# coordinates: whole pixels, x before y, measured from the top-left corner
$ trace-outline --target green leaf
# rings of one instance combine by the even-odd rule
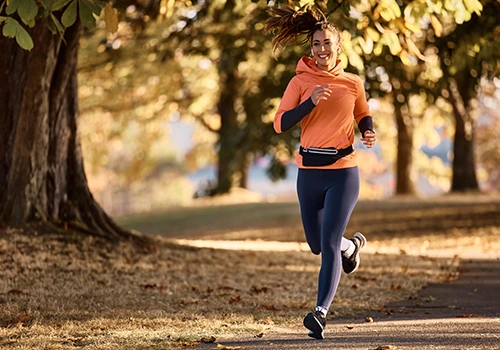
[[[63,14],[61,20],[62,24],[66,27],[68,27],[72,26],[75,22],[77,18],[77,0],[74,0],[66,9]]]
[[[92,11],[89,7],[86,1],[82,0],[80,0],[78,4],[79,4],[79,16],[82,23],[85,28],[91,28],[95,27],[96,21]]]
[[[37,16],[38,12],[38,6],[35,0],[23,0],[19,5],[17,10],[19,15],[23,21],[24,23],[28,22],[32,20]]]
[[[52,12],[51,14],[50,12],[50,16],[48,17],[49,21],[47,23],[49,27],[49,28],[54,34],[58,33],[62,36],[65,30],[64,28],[59,21]]]
[[[16,40],[20,47],[21,46],[23,49],[27,50],[31,50],[34,46],[32,39],[29,34],[23,27],[19,25],[18,32],[17,30]]]
[[[61,9],[67,5],[71,0],[55,0],[51,8],[52,11],[56,11]]]
[[[10,3],[9,2],[6,9],[6,13],[7,15],[11,15],[14,13],[18,10],[18,8],[22,2],[22,0],[11,0]]]
[[[34,27],[36,23],[35,18],[31,18],[33,19],[26,20],[22,19],[23,23],[25,23],[28,27],[32,28]]]
[[[19,24],[19,22],[12,18],[6,18],[5,23],[2,30],[2,34],[6,37],[15,38],[17,42],[23,49],[27,50],[31,50],[34,45],[32,40],[30,36],[26,30]]]
[[[55,0],[42,0],[41,2],[44,9],[48,10],[52,10],[53,5]]]
[[[81,2],[85,3],[85,4],[92,12],[98,16],[101,14],[102,8],[103,8],[105,4],[103,1],[97,0],[78,0]]]
[[[6,37],[14,38],[16,36],[17,32],[17,28],[16,24],[19,25],[17,21],[11,18],[7,18],[5,21],[5,25],[4,25],[2,30],[2,34]]]

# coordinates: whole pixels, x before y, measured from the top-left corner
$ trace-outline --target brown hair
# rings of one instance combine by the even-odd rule
[[[280,8],[274,7],[269,10],[271,16],[265,22],[265,28],[266,32],[276,33],[272,40],[272,50],[274,54],[282,49],[290,43],[296,43],[300,35],[306,35],[306,38],[299,43],[304,44],[311,41],[315,32],[319,30],[329,30],[338,36],[340,43],[340,32],[337,26],[332,23],[328,22],[326,16],[318,9],[308,6],[304,11],[295,9],[288,4]]]

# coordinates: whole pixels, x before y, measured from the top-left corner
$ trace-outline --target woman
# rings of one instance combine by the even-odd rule
[[[323,340],[327,313],[335,295],[340,279],[342,267],[345,273],[353,273],[360,263],[358,252],[366,244],[366,238],[357,231],[350,240],[342,237],[359,195],[359,177],[356,154],[352,147],[354,140],[353,118],[362,134],[361,141],[367,148],[373,147],[376,140],[370,111],[362,82],[358,76],[344,71],[338,56],[341,50],[341,39],[339,29],[327,20],[321,12],[310,7],[303,11],[296,11],[291,7],[271,8],[271,17],[266,20],[266,30],[275,33],[273,40],[273,52],[295,42],[300,35],[304,35],[311,48],[311,57],[302,57],[297,64],[296,73],[287,86],[274,120],[274,128],[277,133],[285,132],[300,122],[301,129],[300,150],[296,158],[298,164],[297,191],[305,236],[312,253],[321,255],[321,267],[318,280],[317,306],[314,311],[305,316],[304,325],[309,331],[310,337]]]

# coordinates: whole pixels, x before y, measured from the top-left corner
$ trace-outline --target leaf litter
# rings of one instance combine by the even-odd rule
[[[262,335],[272,333],[274,328],[302,329],[303,312],[314,307],[320,259],[308,252],[294,251],[269,252],[226,250],[178,246],[158,237],[158,250],[146,254],[128,242],[113,244],[96,238],[42,234],[13,229],[2,229],[0,236],[0,347],[15,342],[18,349],[46,348],[63,349],[79,346],[88,346],[94,349],[134,349],[162,344],[163,349],[172,349],[210,340],[229,338],[238,334]],[[456,274],[457,259],[449,258],[432,259],[411,255],[364,254],[361,268],[353,275],[343,275],[332,309],[332,315],[340,316],[367,310],[378,310],[389,302],[410,297],[427,284],[441,282]]]

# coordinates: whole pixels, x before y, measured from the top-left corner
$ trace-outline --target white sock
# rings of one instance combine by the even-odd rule
[[[317,311],[321,312],[322,315],[326,318],[326,317],[328,310],[321,306],[316,306],[315,311]]]
[[[355,246],[353,242],[352,241],[347,239],[344,237],[342,237],[341,248],[342,253],[345,257],[349,257],[353,254],[355,250]]]

